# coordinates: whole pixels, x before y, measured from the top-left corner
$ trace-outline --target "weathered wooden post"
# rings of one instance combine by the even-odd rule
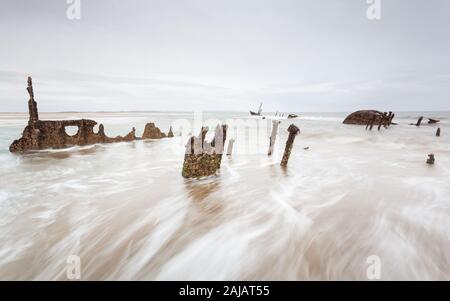
[[[432,153],[428,155],[428,158],[426,162],[427,164],[432,165],[435,163],[435,158],[433,153]]]
[[[439,127],[436,132],[436,136],[439,137],[440,137],[441,130]]]
[[[236,139],[231,138],[228,143],[227,154],[227,156],[231,156],[232,154],[233,147],[235,140]]]
[[[273,120],[272,123],[272,130],[270,138],[269,145],[268,156],[270,156],[272,155],[275,143],[278,130],[278,127],[280,123],[281,122],[277,120]]]
[[[214,155],[215,153],[216,159],[217,169],[220,169],[222,157],[224,152],[226,139],[227,135],[227,130],[228,126],[226,125],[217,125],[215,133],[215,137],[211,143],[211,145],[214,149]]]
[[[300,131],[300,129],[296,126],[293,124],[291,124],[287,130],[288,130],[289,134],[286,144],[286,145],[283,157],[281,162],[281,166],[283,167],[287,167],[288,162],[291,152],[295,138]]]
[[[202,143],[203,144],[205,140],[206,135],[209,130],[209,128],[207,127],[203,127],[203,125],[199,134],[198,138],[201,139]]]
[[[421,116],[418,120],[416,124],[416,126],[420,126],[423,119],[423,116]]]

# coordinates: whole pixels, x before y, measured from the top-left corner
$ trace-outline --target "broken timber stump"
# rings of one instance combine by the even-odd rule
[[[275,143],[278,130],[278,127],[280,123],[281,122],[277,120],[273,120],[272,123],[272,130],[270,138],[269,145],[268,156],[270,156],[272,155]]]
[[[291,124],[287,130],[288,130],[289,134],[286,144],[286,145],[283,157],[281,162],[281,166],[283,167],[287,167],[288,162],[292,149],[294,141],[297,135],[300,131],[300,129],[296,126],[293,124]]]
[[[432,165],[435,163],[435,158],[433,153],[432,153],[428,155],[428,158],[426,162],[427,164]]]
[[[436,132],[436,136],[439,137],[440,137],[441,131],[441,130],[439,127]]]
[[[185,178],[200,178],[213,175],[220,169],[224,146],[226,139],[227,125],[218,125],[216,128],[215,137],[211,143],[206,143],[205,138],[208,128],[202,127],[199,137],[192,136],[187,143],[182,172],[182,176]]]

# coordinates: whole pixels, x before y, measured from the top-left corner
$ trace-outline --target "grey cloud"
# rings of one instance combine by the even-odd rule
[[[24,88],[26,75],[33,74],[39,93],[40,106],[44,110],[206,110],[217,109],[245,111],[263,101],[268,109],[283,111],[347,111],[369,107],[391,107],[398,110],[449,110],[450,36],[450,2],[446,0],[412,0],[382,1],[382,20],[369,22],[366,17],[366,0],[246,0],[189,0],[185,1],[145,0],[122,1],[82,0],[82,20],[70,22],[65,16],[66,1],[0,0],[0,71],[0,93],[0,111],[26,111]]]

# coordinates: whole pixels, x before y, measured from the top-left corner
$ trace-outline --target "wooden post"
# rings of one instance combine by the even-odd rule
[[[439,137],[440,137],[441,130],[439,127],[436,132],[436,136]]]
[[[433,153],[432,153],[428,155],[428,158],[426,162],[427,164],[432,165],[435,163],[435,158]]]
[[[289,135],[286,145],[283,157],[281,162],[281,166],[283,167],[287,167],[288,162],[291,152],[295,138],[300,131],[300,129],[296,126],[293,124],[291,124],[288,129]]]
[[[278,127],[280,123],[281,122],[277,120],[273,120],[272,123],[272,130],[269,143],[269,147],[268,156],[270,156],[272,155],[275,143],[278,130]]]
[[[202,126],[201,130],[198,137],[199,138],[201,139],[202,143],[203,144],[205,140],[206,135],[209,130],[209,128],[208,127],[204,127]]]
[[[235,140],[236,139],[231,138],[229,141],[227,149],[227,156],[231,156],[232,154],[233,147]]]

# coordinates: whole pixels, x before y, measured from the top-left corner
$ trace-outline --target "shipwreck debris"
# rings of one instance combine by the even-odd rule
[[[207,127],[202,127],[200,133],[198,137],[201,139],[201,144],[202,146],[205,140],[206,136],[206,135],[209,130],[209,128]]]
[[[288,119],[292,119],[300,117],[299,116],[295,114],[289,114],[287,117]]]
[[[123,136],[123,141],[129,141],[127,142],[137,140],[136,134],[135,136],[136,131],[135,127],[133,127],[131,132],[129,133],[124,137]]]
[[[59,149],[77,145],[81,146],[99,143],[109,143],[139,140],[135,134],[135,128],[124,137],[120,136],[113,138],[106,136],[103,124],[99,124],[99,129],[97,133],[94,132],[94,128],[97,123],[96,121],[87,119],[71,120],[39,120],[37,104],[34,98],[34,92],[32,82],[32,78],[28,77],[28,84],[27,89],[30,98],[28,102],[29,116],[28,124],[25,128],[20,139],[13,141],[9,148],[10,152],[18,152],[51,148]],[[68,135],[65,129],[70,126],[78,127],[78,132],[74,135]]]
[[[186,145],[186,149],[182,173],[183,178],[200,178],[213,175],[220,169],[223,152],[226,139],[227,125],[217,125],[214,138],[211,143],[206,142],[205,138],[208,128],[206,127],[202,127],[199,137],[192,136]]]
[[[423,116],[421,116],[418,120],[416,124],[417,128],[418,127],[421,125],[423,118]]]
[[[283,157],[281,162],[281,166],[283,167],[287,167],[288,162],[292,149],[295,138],[300,132],[300,129],[296,126],[293,124],[291,124],[287,130],[288,130],[289,134],[286,144],[286,145]]]
[[[378,127],[378,131],[380,131],[382,126],[385,125],[383,126],[387,126],[388,122],[386,119],[387,117],[387,112],[384,112],[379,123]]]
[[[410,125],[414,125],[418,127],[421,126],[424,118],[424,116],[423,116],[419,117],[419,118],[416,123],[410,123]],[[427,125],[428,124],[436,124],[440,122],[440,120],[432,118],[425,118],[428,119]]]
[[[374,123],[380,124],[380,122],[382,126],[389,126],[392,122],[393,116],[396,114],[391,114],[389,119],[387,118],[387,114],[376,110],[361,110],[350,114],[345,118],[343,122],[344,124],[361,125],[366,125],[366,130],[369,124],[371,130]]]
[[[262,106],[263,104],[261,103],[257,112],[251,111],[250,110],[250,115],[253,116],[262,116]]]
[[[426,163],[430,165],[434,165],[435,161],[435,157],[433,153],[432,153],[428,155],[428,159],[427,159]]]
[[[428,118],[428,124],[435,124],[440,122],[440,120],[431,118]]]
[[[173,138],[174,136],[172,128],[172,126],[171,126],[167,135],[168,138]]]
[[[147,123],[145,127],[144,132],[142,136],[142,139],[158,139],[165,138],[166,136],[166,134],[162,132],[161,131],[158,127],[156,127],[154,123]]]
[[[392,113],[389,119],[389,126],[393,124],[392,120],[394,119],[395,115],[395,113]]]
[[[272,123],[272,130],[269,142],[269,145],[268,156],[270,156],[272,155],[275,143],[277,134],[278,132],[278,127],[280,123],[281,122],[277,120],[273,120]]]

